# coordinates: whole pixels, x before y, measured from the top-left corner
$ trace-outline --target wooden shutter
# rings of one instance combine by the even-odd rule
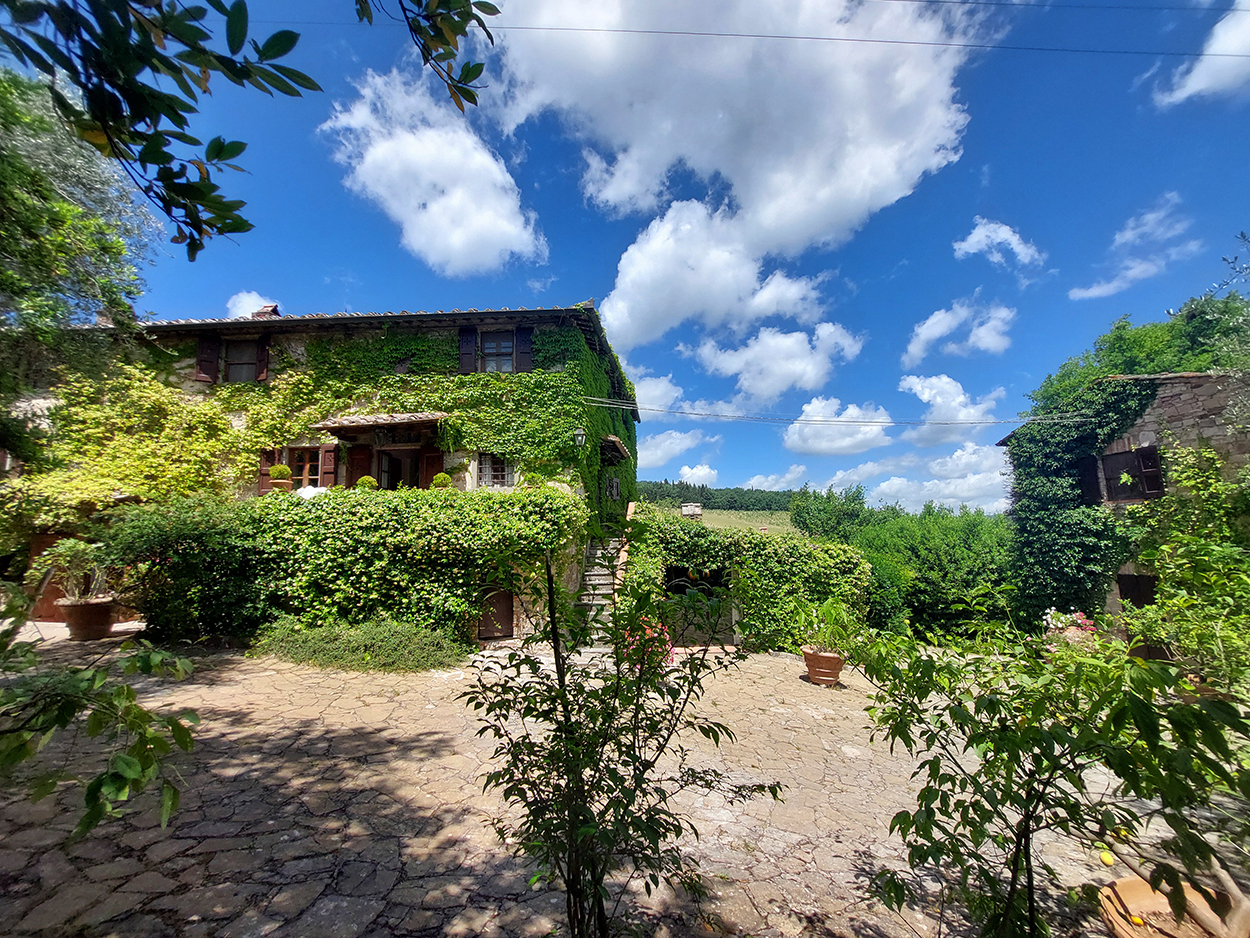
[[[1136,452],[1126,452],[1105,455],[1102,459],[1103,470],[1108,498],[1111,501],[1121,501],[1141,498],[1140,467]],[[1129,477],[1127,483],[1121,480],[1126,473]]]
[[[1099,480],[1099,461],[1097,456],[1091,455],[1080,458],[1077,463],[1077,470],[1083,503],[1087,506],[1092,506],[1100,504],[1102,500],[1102,495]]]
[[[256,381],[266,381],[268,378],[269,364],[270,358],[269,349],[270,335],[264,334],[257,340],[256,363]]]
[[[1144,446],[1135,451],[1137,456],[1143,496],[1147,498],[1160,497],[1164,492],[1164,486],[1158,449],[1154,446]]]
[[[260,465],[259,474],[258,493],[262,495],[272,490],[272,486],[270,476],[270,468],[276,464],[277,460],[277,452],[272,450],[264,451],[260,454]]]
[[[459,328],[459,373],[464,374],[475,373],[477,369],[477,328],[469,326]]]
[[[514,371],[520,373],[533,371],[533,327],[518,327],[515,332],[515,362]]]
[[[209,383],[216,383],[219,379],[219,373],[221,350],[221,339],[219,335],[199,335],[194,380]]]
[[[320,456],[320,485],[327,488],[332,487],[336,484],[337,474],[337,444],[322,446]]]
[[[347,485],[354,486],[364,475],[369,475],[372,467],[372,448],[364,443],[350,446],[347,453],[348,466]]]

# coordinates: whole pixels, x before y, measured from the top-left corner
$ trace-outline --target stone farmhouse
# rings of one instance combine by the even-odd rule
[[[1250,437],[1243,425],[1250,415],[1238,415],[1238,408],[1250,399],[1250,382],[1243,376],[1213,373],[1174,373],[1149,375],[1107,376],[1101,382],[1141,382],[1155,385],[1155,397],[1135,423],[1125,433],[1107,445],[1100,454],[1084,456],[1076,465],[1085,505],[1123,506],[1162,496],[1166,490],[1163,455],[1169,447],[1211,447],[1225,459],[1228,470],[1236,472],[1250,463]],[[1153,603],[1158,579],[1132,561],[1122,566],[1106,601],[1106,612],[1119,614],[1123,598],[1139,606]]]

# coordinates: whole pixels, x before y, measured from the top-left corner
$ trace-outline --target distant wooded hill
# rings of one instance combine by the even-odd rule
[[[700,502],[705,509],[747,511],[788,511],[793,490],[771,491],[737,488],[717,488],[680,482],[639,480],[638,484],[638,498],[663,507],[676,507],[685,502]]]

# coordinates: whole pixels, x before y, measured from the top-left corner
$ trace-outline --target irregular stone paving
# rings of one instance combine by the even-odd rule
[[[479,781],[491,753],[458,697],[473,677],[469,670],[393,675],[346,673],[221,653],[200,656],[194,676],[181,683],[147,680],[138,685],[147,706],[194,707],[201,716],[194,753],[177,761],[185,781],[181,809],[167,830],[160,829],[153,798],[145,795],[120,819],[110,820],[77,844],[64,842],[81,809],[81,789],[69,788],[35,805],[10,793],[0,801],[0,932],[23,935],[353,938],[416,935],[542,936],[560,930],[563,896],[528,882],[532,869],[509,855],[488,824],[503,806]],[[889,819],[912,798],[911,761],[870,740],[863,711],[868,685],[852,673],[834,690],[806,683],[801,662],[786,656],[753,656],[739,671],[716,677],[704,705],[738,734],[718,750],[701,738],[687,741],[699,760],[733,773],[736,780],[782,781],[785,801],[760,800],[733,808],[712,797],[688,802],[702,837],[684,846],[699,862],[713,892],[702,913],[669,892],[632,897],[646,930],[663,935],[701,934],[931,936],[937,921],[918,910],[895,916],[867,898],[866,884],[881,867],[904,867],[902,845],[887,833]],[[1070,884],[1108,877],[1073,845],[1056,842],[1046,848]],[[87,647],[54,641],[46,645],[47,657],[72,661],[88,655]],[[87,774],[97,770],[78,744],[67,763]],[[67,741],[48,747],[47,760],[66,759]]]

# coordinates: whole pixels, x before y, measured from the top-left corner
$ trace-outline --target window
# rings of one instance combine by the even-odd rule
[[[1158,578],[1152,575],[1118,574],[1117,579],[1117,586],[1122,602],[1131,603],[1134,607],[1139,608],[1155,604]]]
[[[478,482],[478,487],[509,487],[513,485],[513,473],[506,460],[501,457],[491,454],[479,453]]]
[[[321,453],[320,448],[294,448],[289,451],[288,463],[292,472],[292,488],[296,490],[308,486],[321,486]]]
[[[225,377],[226,382],[249,382],[257,380],[258,349],[259,343],[255,340],[243,340],[239,341],[228,341],[225,345],[225,362],[226,366]]]
[[[1125,501],[1159,497],[1164,491],[1159,454],[1156,446],[1146,446],[1128,452],[1105,455],[1102,459],[1103,472],[1108,501]]]
[[[618,501],[621,499],[621,494],[620,479],[617,477],[609,477],[607,480],[607,496],[609,500]]]
[[[514,336],[512,331],[506,332],[484,332],[481,336],[483,371],[488,372],[510,373],[514,372]]]

